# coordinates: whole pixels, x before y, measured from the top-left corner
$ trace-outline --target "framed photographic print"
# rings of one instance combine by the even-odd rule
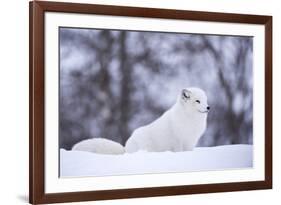
[[[37,1],[32,1],[30,5],[30,202],[34,204],[174,195],[262,189],[270,189],[272,185],[272,16],[267,16],[176,10]]]

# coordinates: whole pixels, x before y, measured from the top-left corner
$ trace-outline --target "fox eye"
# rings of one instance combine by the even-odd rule
[[[198,100],[195,101],[200,104],[200,101]]]

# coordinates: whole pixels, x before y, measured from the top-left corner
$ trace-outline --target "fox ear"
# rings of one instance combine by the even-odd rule
[[[183,89],[181,95],[182,99],[185,101],[189,100],[191,95],[191,91],[187,90],[188,89]]]

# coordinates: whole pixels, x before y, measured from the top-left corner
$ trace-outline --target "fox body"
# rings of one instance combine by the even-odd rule
[[[172,151],[176,152],[193,150],[206,128],[207,120],[207,114],[210,108],[207,103],[207,98],[205,92],[198,88],[187,88],[182,90],[175,104],[160,117],[150,124],[136,129],[126,143],[125,148],[126,152],[135,152],[139,150],[145,150],[151,152]]]

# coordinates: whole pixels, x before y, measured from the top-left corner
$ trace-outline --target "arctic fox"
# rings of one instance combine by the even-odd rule
[[[175,104],[160,117],[150,124],[136,129],[126,143],[125,150],[130,153],[140,150],[145,150],[151,152],[173,151],[174,152],[193,150],[199,139],[206,129],[207,115],[210,108],[207,103],[207,97],[204,91],[198,88],[187,88],[182,90]]]
[[[126,152],[130,153],[142,150],[150,152],[154,152],[171,151],[176,152],[193,150],[199,139],[206,129],[207,117],[210,108],[207,103],[207,97],[204,91],[198,88],[184,88],[180,93],[175,104],[161,116],[153,122],[145,126],[136,129],[126,143],[124,147],[120,144],[113,141],[101,138],[95,138],[82,141],[73,146],[73,150],[86,151],[103,154],[122,154]]]

